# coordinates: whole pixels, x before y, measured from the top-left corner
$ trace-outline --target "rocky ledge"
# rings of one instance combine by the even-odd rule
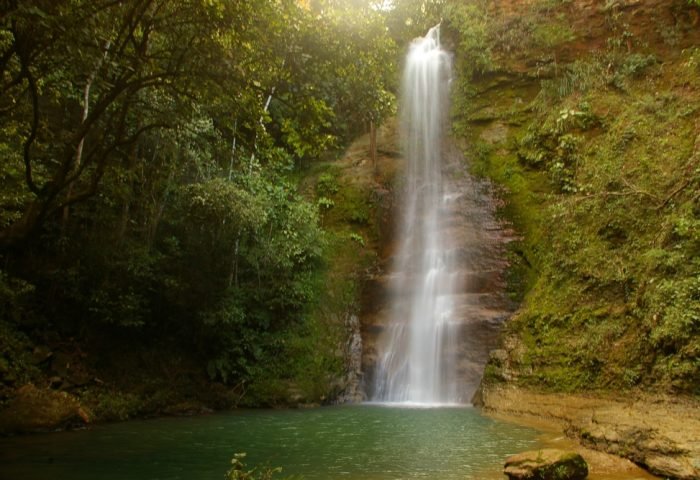
[[[85,426],[91,422],[91,416],[87,409],[82,407],[78,399],[69,393],[36,387],[30,383],[18,389],[16,397],[10,401],[6,408],[0,411],[0,434],[52,431]]]
[[[490,383],[484,382],[473,402],[483,407],[485,412],[511,418],[549,423],[590,449],[607,452],[630,460],[654,474],[667,478],[686,479],[700,479],[700,409],[696,401],[687,398],[635,395],[630,394],[627,398],[607,398],[603,394],[595,395],[548,393],[537,392],[505,383]]]

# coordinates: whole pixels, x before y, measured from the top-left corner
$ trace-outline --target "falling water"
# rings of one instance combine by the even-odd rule
[[[424,404],[462,403],[456,384],[456,358],[458,325],[454,318],[453,294],[461,287],[456,284],[460,277],[448,260],[448,250],[443,231],[448,205],[454,195],[442,178],[443,134],[448,104],[448,91],[452,58],[441,48],[439,25],[430,30],[424,38],[414,41],[408,53],[403,80],[402,105],[402,144],[407,163],[406,183],[403,202],[404,207],[398,250],[390,279],[390,289],[393,293],[391,312],[380,350],[375,377],[374,400],[385,402],[406,402]]]

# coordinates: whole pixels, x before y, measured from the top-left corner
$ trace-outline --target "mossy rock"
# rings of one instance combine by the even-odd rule
[[[504,473],[511,480],[582,480],[588,477],[588,465],[579,453],[555,449],[543,449],[520,453],[507,458],[504,467]]]
[[[90,415],[75,397],[65,392],[39,388],[31,384],[27,384],[17,390],[16,396],[10,401],[5,409],[0,412],[0,433],[22,433],[27,432],[50,431],[82,426],[91,422]]]

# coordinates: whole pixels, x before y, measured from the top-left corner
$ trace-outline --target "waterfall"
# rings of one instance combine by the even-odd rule
[[[386,329],[379,340],[373,400],[384,402],[406,402],[422,404],[444,404],[465,402],[458,394],[456,357],[459,322],[455,320],[453,295],[460,290],[459,273],[449,258],[449,247],[444,234],[445,224],[449,222],[450,203],[456,195],[443,180],[444,133],[447,115],[451,57],[440,45],[439,25],[432,28],[425,37],[414,41],[409,48],[403,78],[401,104],[403,153],[407,162],[402,217],[398,240],[399,244],[390,275],[391,308]]]

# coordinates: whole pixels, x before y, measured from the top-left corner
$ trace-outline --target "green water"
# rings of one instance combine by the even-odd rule
[[[418,409],[363,405],[304,410],[244,411],[190,418],[170,418],[97,426],[89,430],[0,439],[0,479],[7,480],[180,480],[221,480],[234,452],[247,452],[249,464],[268,463],[272,466],[281,466],[285,475],[301,474],[307,479],[452,479],[503,478],[497,475],[507,455],[538,446],[537,431],[499,422],[482,416],[473,408]]]

